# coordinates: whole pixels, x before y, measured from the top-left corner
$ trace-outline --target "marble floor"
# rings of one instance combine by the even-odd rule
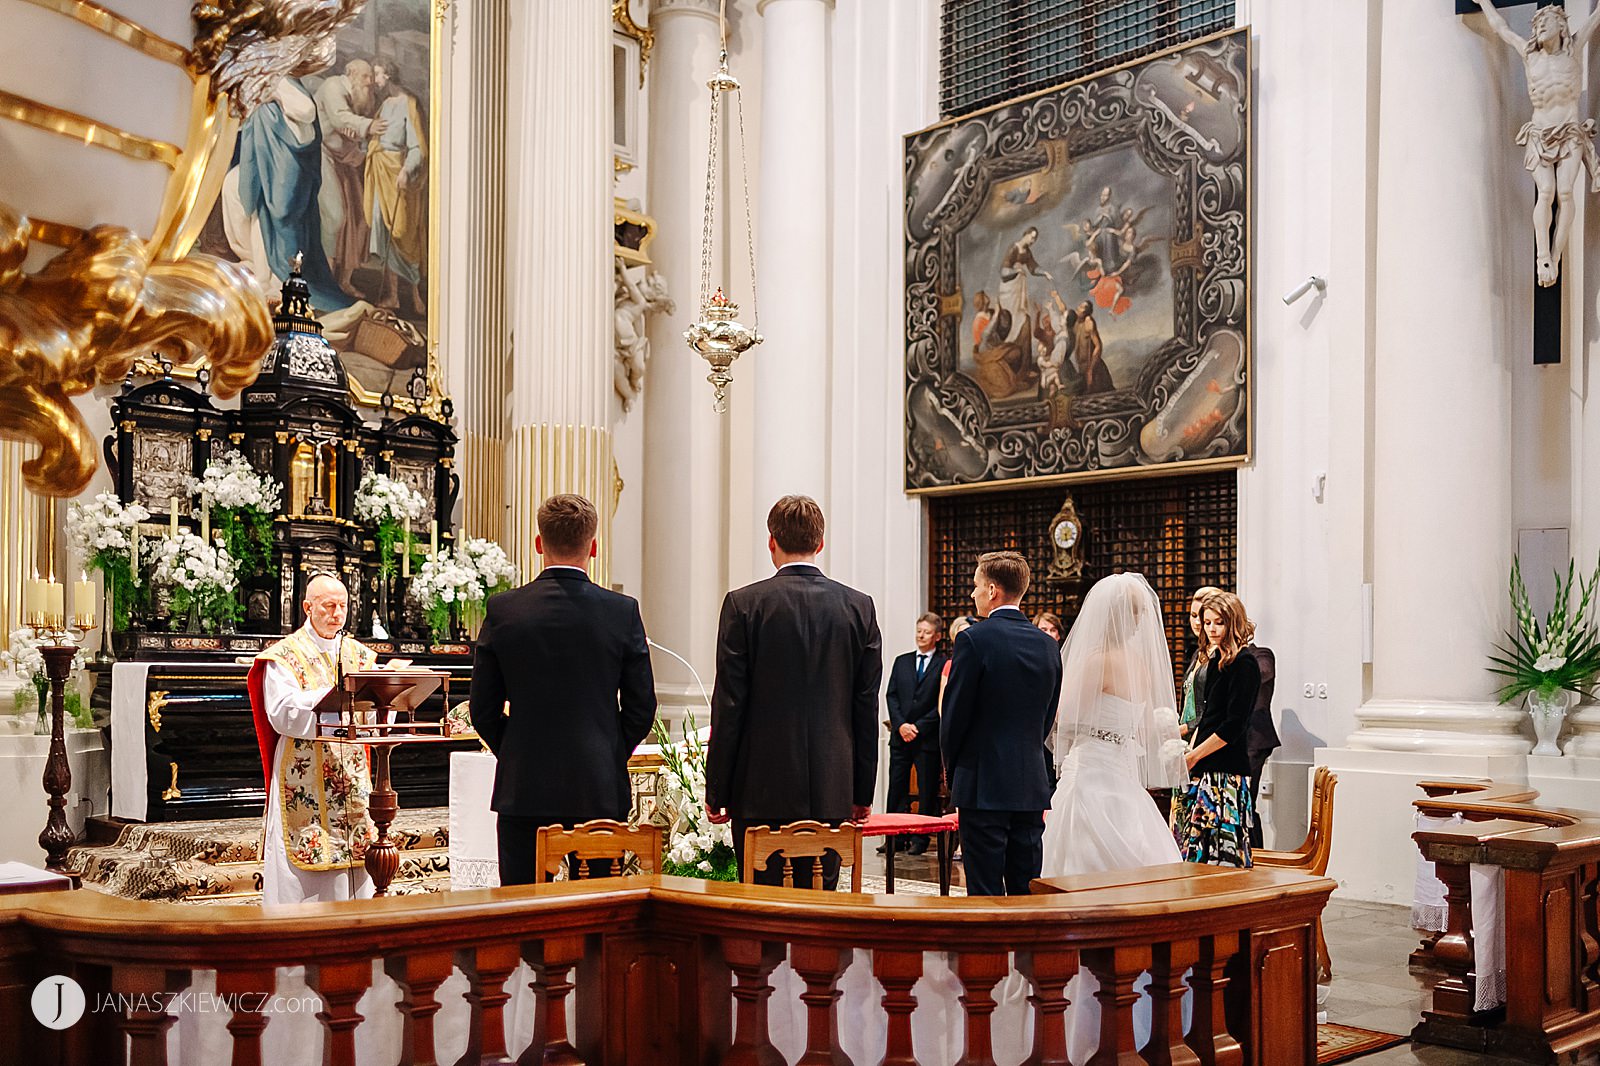
[[[1395,1034],[1407,1034],[1419,1019],[1431,983],[1408,972],[1408,956],[1420,941],[1408,926],[1409,910],[1399,906],[1333,900],[1324,914],[1324,925],[1335,973],[1323,1004],[1329,1021]],[[1351,1060],[1361,1065],[1418,1064],[1422,1066],[1497,1066],[1518,1061],[1501,1057],[1438,1047],[1406,1044]],[[899,854],[896,860],[896,877],[932,881],[936,879],[933,849],[922,856]],[[865,873],[882,876],[884,858],[871,846],[864,857]],[[958,862],[952,882],[960,884],[961,870]]]

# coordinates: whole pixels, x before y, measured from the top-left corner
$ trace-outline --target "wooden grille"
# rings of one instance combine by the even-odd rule
[[[1233,26],[1235,20],[1234,0],[944,0],[941,25],[940,104],[944,117],[963,115],[1003,101],[1055,85]]]
[[[1145,574],[1161,600],[1176,679],[1196,649],[1187,618],[1191,591],[1206,584],[1233,590],[1237,571],[1236,529],[1237,525],[1236,475],[1228,472],[1157,479],[1142,479],[929,498],[929,608],[949,620],[972,611],[972,582],[977,556],[991,550],[1017,550],[1027,558],[1034,578],[1022,605],[1030,617],[1047,610],[1059,614],[1070,626],[1088,586],[1107,574],[1129,571]],[[1084,534],[1084,578],[1081,584],[1052,584],[1045,577],[1053,556],[1048,527],[1070,491]]]

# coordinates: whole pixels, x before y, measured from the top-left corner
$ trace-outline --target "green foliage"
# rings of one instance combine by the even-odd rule
[[[1532,690],[1547,698],[1563,688],[1582,697],[1600,672],[1600,636],[1597,632],[1594,617],[1596,587],[1600,580],[1600,564],[1585,580],[1579,576],[1571,560],[1565,577],[1556,572],[1556,594],[1550,611],[1542,623],[1535,617],[1520,569],[1520,558],[1514,557],[1509,589],[1515,620],[1503,643],[1495,645],[1488,670],[1506,679],[1498,695],[1502,702],[1509,702]],[[1576,608],[1572,606],[1574,588],[1579,593]]]
[[[681,863],[663,859],[662,872],[667,875],[735,883],[739,881],[736,859],[732,848],[718,843],[702,861],[710,865],[710,871],[702,869],[699,863]]]
[[[270,560],[273,530],[273,515],[255,506],[237,507],[218,507],[213,510],[213,519],[216,529],[222,533],[225,547],[235,561],[240,582],[265,572]]]

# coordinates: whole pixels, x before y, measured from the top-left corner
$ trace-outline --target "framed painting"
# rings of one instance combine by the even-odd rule
[[[1251,447],[1249,233],[1250,58],[1248,29],[1237,29],[912,134],[905,139],[906,339],[906,491],[935,492],[1234,465],[1248,461]]]
[[[443,388],[437,357],[438,206],[441,22],[447,7],[428,0],[369,0],[358,17],[338,33],[334,64],[319,72],[281,79],[273,98],[242,122],[231,168],[196,246],[199,250],[247,264],[275,303],[297,253],[323,333],[341,357],[355,402],[412,411],[437,406]]]

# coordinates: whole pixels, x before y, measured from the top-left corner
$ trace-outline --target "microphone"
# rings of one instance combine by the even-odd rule
[[[684,657],[648,638],[647,643],[649,647],[669,655],[687,668],[691,674],[699,690],[708,712],[711,711],[711,701],[703,682],[694,667]]]

